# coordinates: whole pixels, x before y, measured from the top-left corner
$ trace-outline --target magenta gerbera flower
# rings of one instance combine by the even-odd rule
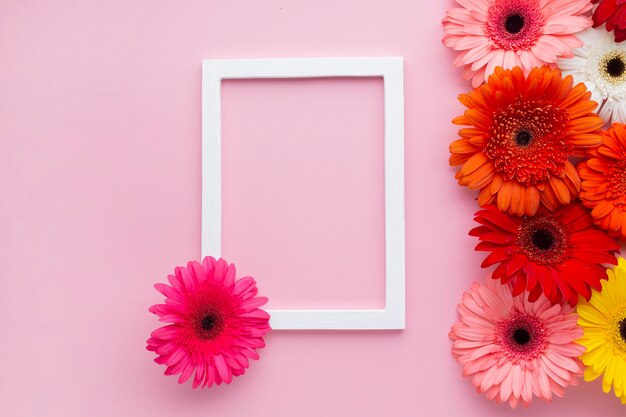
[[[489,279],[486,285],[474,283],[469,292],[464,293],[461,304],[457,307],[461,320],[452,327],[450,336],[453,341],[452,354],[463,367],[463,375],[471,378],[477,391],[498,402],[507,402],[514,408],[520,403],[526,406],[530,405],[533,395],[551,402],[553,394],[562,397],[565,387],[578,384],[577,378],[583,374],[583,367],[578,357],[585,351],[584,347],[574,342],[583,335],[583,330],[577,324],[577,316],[568,305],[552,304],[543,294],[534,302],[528,302],[526,293],[513,297],[510,286],[500,284]]]
[[[248,367],[250,359],[260,359],[256,350],[265,346],[263,336],[270,330],[268,313],[259,308],[267,302],[267,297],[257,297],[256,281],[250,276],[235,280],[235,265],[206,256],[201,264],[196,261],[188,263],[187,267],[176,267],[174,275],[167,276],[171,286],[159,283],[154,287],[166,297],[165,304],[154,305],[148,310],[159,316],[159,320],[170,324],[153,331],[147,342],[147,350],[156,352],[155,362],[166,365],[165,375],[180,375],[178,382],[183,383],[193,376],[193,388],[210,387],[214,384],[231,383],[233,376],[242,375]]]
[[[592,26],[592,20],[583,14],[592,8],[591,0],[455,0],[461,7],[448,9],[442,23],[445,33],[443,44],[460,52],[454,63],[458,67],[463,67],[463,78],[472,81],[473,87],[477,87],[489,78],[497,66],[507,69],[517,66],[521,67],[527,75],[531,68],[547,64],[554,65],[558,57],[572,57],[573,49],[582,46],[582,42],[573,34]]]

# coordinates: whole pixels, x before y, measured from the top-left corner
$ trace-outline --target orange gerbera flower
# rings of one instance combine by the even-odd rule
[[[450,166],[462,166],[455,176],[460,185],[479,190],[478,201],[481,207],[496,201],[499,210],[515,216],[534,215],[541,204],[551,212],[575,199],[580,190],[580,178],[575,168],[567,159],[573,155],[583,155],[585,150],[600,145],[602,140],[599,130],[603,124],[603,120],[593,113],[598,103],[590,100],[590,94],[582,82],[574,86],[572,76],[562,77],[559,70],[545,66],[533,69],[526,78],[518,66],[509,71],[498,67],[486,83],[470,92],[459,96],[459,101],[468,108],[463,115],[453,119],[454,124],[464,126],[459,132],[460,138],[450,145]]]
[[[580,198],[585,206],[592,209],[591,213],[595,223],[601,228],[607,230],[611,236],[626,239],[626,126],[620,123],[616,123],[606,131],[602,132],[603,144],[599,147],[590,151],[588,160],[578,164],[577,168],[582,180],[582,187]]]

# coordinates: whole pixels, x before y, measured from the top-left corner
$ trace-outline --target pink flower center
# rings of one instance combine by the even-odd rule
[[[488,35],[498,48],[510,50],[524,50],[530,48],[537,40],[541,36],[544,23],[544,18],[537,0],[495,0],[488,10],[487,23],[486,27]]]
[[[497,340],[507,358],[516,363],[523,360],[530,360],[536,357],[543,352],[547,343],[545,335],[545,330],[540,320],[535,317],[519,312],[514,312],[510,319],[500,322],[497,329]]]

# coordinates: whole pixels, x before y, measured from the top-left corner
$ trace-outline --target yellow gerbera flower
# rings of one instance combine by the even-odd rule
[[[586,367],[584,377],[586,381],[591,381],[603,375],[602,386],[606,394],[613,388],[617,397],[621,399],[622,404],[626,404],[626,260],[620,257],[617,268],[607,270],[608,281],[603,281],[602,292],[593,291],[590,301],[581,300],[578,306],[579,324],[584,330],[584,335],[578,342],[586,347],[586,352],[580,357]]]

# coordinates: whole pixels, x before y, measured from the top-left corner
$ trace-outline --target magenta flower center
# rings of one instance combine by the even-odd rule
[[[195,322],[195,332],[199,338],[207,340],[213,340],[220,335],[224,327],[224,316],[217,311],[209,310],[198,315],[198,318]]]
[[[203,330],[208,331],[210,331],[214,328],[217,323],[217,318],[214,314],[210,314],[204,317],[203,317],[200,324]]]
[[[493,42],[498,48],[510,50],[522,50],[529,49],[537,40],[541,36],[544,23],[544,18],[537,0],[495,0],[488,10],[487,23],[486,27],[487,33]]]
[[[563,225],[555,219],[549,216],[536,215],[538,216],[523,219],[519,227],[517,243],[524,254],[526,254],[531,261],[542,264],[551,264],[563,262],[567,256],[568,240],[568,234]]]
[[[502,322],[498,325],[497,334],[497,340],[502,347],[504,353],[508,359],[516,362],[533,359],[545,349],[546,343],[545,330],[540,320],[533,316],[518,312],[515,312],[510,319]]]

